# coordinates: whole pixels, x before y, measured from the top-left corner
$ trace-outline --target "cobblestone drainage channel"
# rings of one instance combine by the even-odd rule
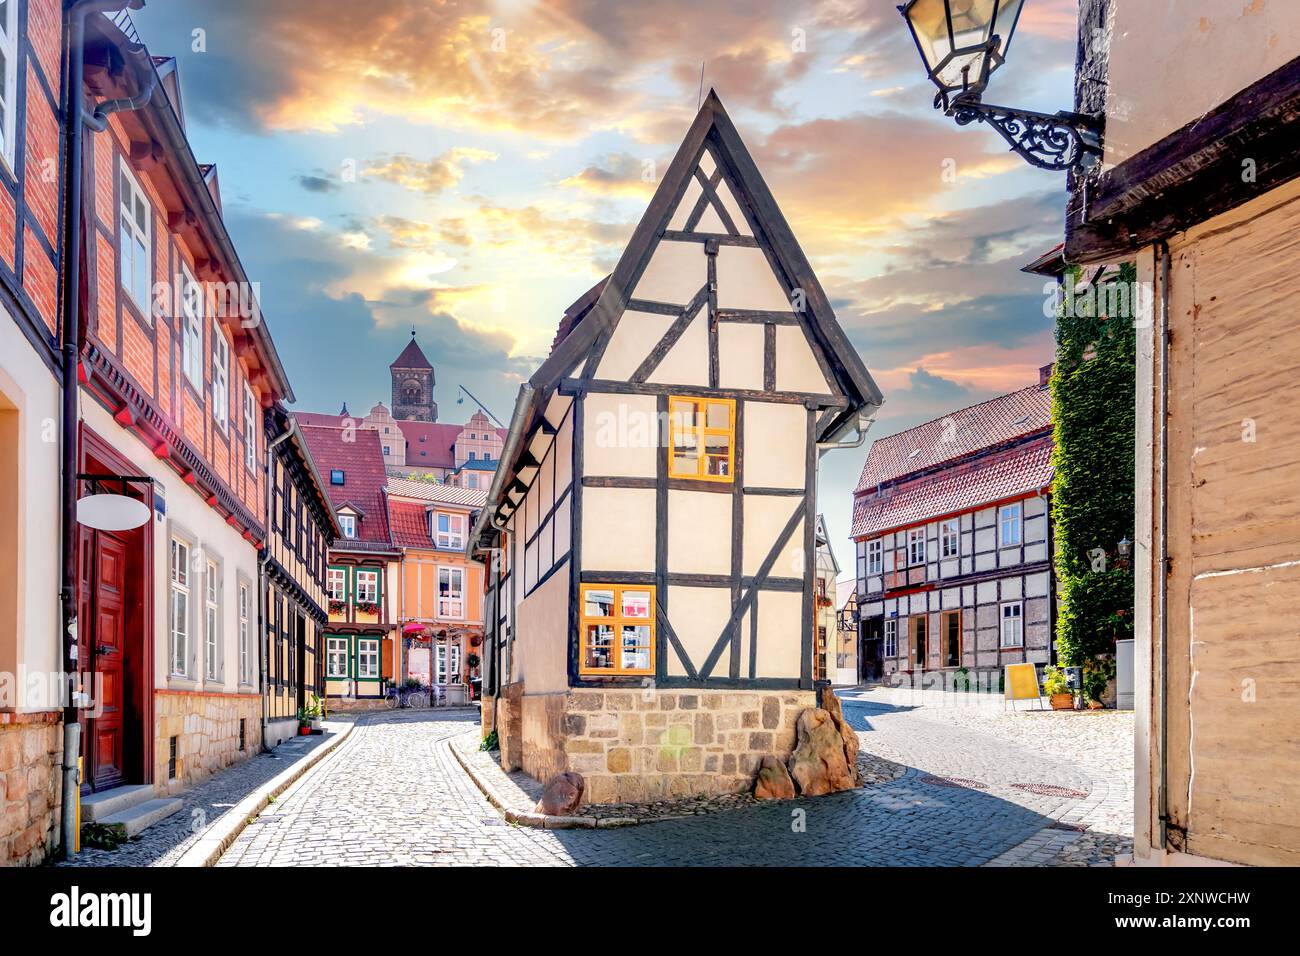
[[[1039,783],[1012,783],[1011,787],[1034,795],[1074,799],[1082,799],[1088,796],[1087,792],[1080,791],[1061,786]]]

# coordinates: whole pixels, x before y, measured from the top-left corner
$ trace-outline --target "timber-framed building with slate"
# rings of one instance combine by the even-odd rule
[[[856,445],[883,398],[838,324],[820,285],[717,96],[710,92],[614,271],[565,312],[550,356],[520,391],[496,476],[467,548],[487,564],[484,730],[497,729],[504,764],[544,779],[567,769],[583,774],[590,803],[742,790],[767,753],[785,760],[794,745],[796,716],[814,703],[814,545],[818,456],[835,444]]]
[[[1052,431],[1047,367],[1041,370],[1039,383],[873,442],[855,493],[852,532],[856,545],[862,672],[898,685],[968,690],[996,690],[1005,664],[1030,662],[1041,665],[1052,661],[1053,577],[1050,520]]]

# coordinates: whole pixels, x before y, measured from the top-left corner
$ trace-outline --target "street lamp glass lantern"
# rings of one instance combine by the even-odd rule
[[[930,77],[946,103],[949,96],[957,94],[978,97],[987,85],[989,77],[1005,60],[1024,0],[910,0],[898,8],[907,22]]]

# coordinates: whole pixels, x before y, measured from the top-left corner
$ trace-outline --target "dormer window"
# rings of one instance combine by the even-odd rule
[[[345,484],[345,472],[341,469],[332,469],[330,472],[330,481],[331,485],[342,486]]]
[[[344,538],[352,539],[356,539],[356,519],[354,515],[341,513],[338,516],[338,522]]]
[[[432,536],[438,549],[459,550],[464,549],[465,523],[465,515],[441,512],[434,512],[431,519]]]

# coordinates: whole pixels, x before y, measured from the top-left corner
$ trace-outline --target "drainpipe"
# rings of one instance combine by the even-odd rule
[[[1162,851],[1167,850],[1167,836],[1169,816],[1168,786],[1168,628],[1167,619],[1168,597],[1168,477],[1168,417],[1169,303],[1170,257],[1167,243],[1163,241],[1156,247],[1161,263],[1161,293],[1159,335],[1160,341],[1159,430],[1159,520],[1160,532],[1158,554],[1159,671],[1158,704],[1160,717],[1158,802],[1159,846]]]
[[[78,670],[76,585],[77,529],[75,514],[77,495],[79,403],[78,363],[80,330],[80,243],[83,159],[84,47],[86,16],[143,6],[142,0],[92,0],[73,6],[68,12],[63,122],[66,147],[64,174],[65,184],[62,214],[63,233],[61,298],[63,303],[61,339],[62,440],[61,511],[61,579],[60,584],[62,660],[66,679],[64,717],[63,774],[60,839],[65,857],[76,854],[76,793],[78,789],[78,756],[80,748],[79,697],[73,695],[72,677]],[[108,113],[129,107],[119,104]]]
[[[270,556],[270,544],[274,519],[273,509],[272,468],[273,457],[278,446],[291,437],[296,429],[296,423],[291,419],[285,432],[268,443],[264,468],[266,475],[265,484],[265,504],[267,543],[258,559],[258,611],[260,639],[259,644],[259,685],[261,689],[261,738],[263,750],[268,750],[269,708],[268,666],[269,648],[269,630],[266,610],[267,566]]]

